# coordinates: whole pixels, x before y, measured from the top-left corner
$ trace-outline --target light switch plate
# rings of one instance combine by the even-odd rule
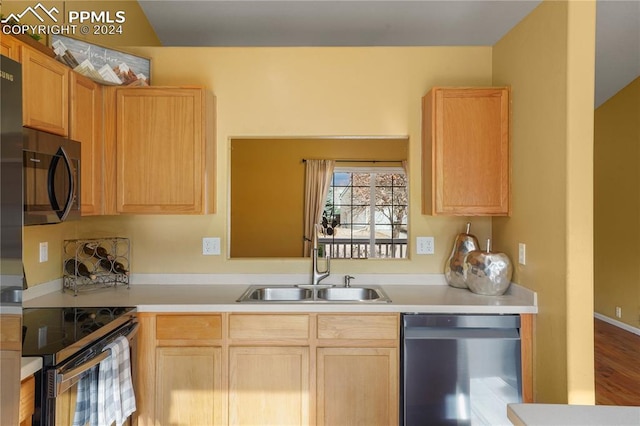
[[[435,248],[434,237],[416,237],[416,254],[434,254]]]
[[[526,265],[526,244],[522,243],[518,243],[518,260],[519,264],[524,265]]]
[[[48,242],[40,242],[39,245],[39,261],[40,263],[47,262],[48,260]]]
[[[204,237],[202,240],[202,255],[220,255],[220,238],[214,237]]]

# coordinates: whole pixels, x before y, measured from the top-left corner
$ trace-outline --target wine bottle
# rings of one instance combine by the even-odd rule
[[[107,259],[112,260],[114,257],[108,253],[108,251],[100,245],[88,243],[83,244],[83,252],[88,255],[94,257],[98,259]]]
[[[92,274],[84,263],[79,262],[75,259],[68,259],[65,263],[65,269],[67,273],[73,276],[83,276],[91,279],[92,280],[96,280],[96,275]]]
[[[99,262],[100,267],[109,272],[126,275],[130,274],[126,269],[123,264],[115,260],[101,259]]]

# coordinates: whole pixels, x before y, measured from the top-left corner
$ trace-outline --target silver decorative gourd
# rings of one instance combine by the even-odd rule
[[[486,251],[482,251],[478,250],[469,252],[465,258],[464,263],[464,278],[469,290],[477,294],[495,296],[504,294],[510,286],[513,268],[509,257],[504,253],[491,252],[491,241],[487,239],[487,247]]]
[[[462,233],[458,234],[455,240],[451,254],[445,265],[445,279],[450,286],[458,288],[468,288],[466,282],[465,284],[463,269],[464,259],[468,253],[475,250],[479,250],[479,244],[477,238],[473,235],[470,234],[470,223],[467,223],[466,228],[466,233]]]

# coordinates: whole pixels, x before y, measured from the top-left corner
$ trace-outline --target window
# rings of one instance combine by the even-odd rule
[[[324,246],[324,250],[333,258],[407,258],[407,248],[408,198],[407,178],[402,168],[350,168],[335,168],[323,215],[322,232],[319,236],[319,243]]]

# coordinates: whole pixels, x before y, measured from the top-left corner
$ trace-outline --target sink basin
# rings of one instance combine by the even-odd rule
[[[313,292],[312,290],[295,287],[251,287],[237,300],[241,302],[248,301],[301,301],[313,299]]]
[[[368,302],[392,302],[380,287],[375,286],[363,287],[331,287],[321,286],[317,290],[311,286],[298,287],[296,286],[250,286],[237,300],[237,302],[285,302],[289,303],[293,302],[318,303],[349,302],[353,303]]]
[[[365,287],[333,287],[335,288],[330,288],[319,290],[317,295],[318,299],[329,301],[382,301],[389,302],[388,297],[379,288]]]

